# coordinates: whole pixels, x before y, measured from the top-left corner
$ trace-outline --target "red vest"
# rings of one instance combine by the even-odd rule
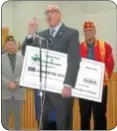
[[[105,64],[105,42],[100,40],[96,40],[94,46],[94,60],[101,62],[104,62]],[[80,53],[81,57],[87,58],[88,52],[88,50],[86,42],[85,41],[81,43],[80,46]],[[108,84],[107,83],[109,79],[108,73],[107,72],[105,68],[104,82],[104,84]]]

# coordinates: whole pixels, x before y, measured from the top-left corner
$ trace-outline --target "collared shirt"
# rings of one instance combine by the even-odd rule
[[[54,30],[54,33],[52,34],[53,38],[55,37],[60,28],[62,24],[62,22],[61,22],[54,28],[49,28],[50,32],[51,35],[51,31]]]
[[[8,56],[12,69],[13,73],[15,69],[16,59],[16,54],[8,54]]]
[[[87,55],[88,59],[89,59],[93,60],[94,58],[94,44],[91,43],[90,45],[90,43],[86,45],[88,45],[88,57]]]

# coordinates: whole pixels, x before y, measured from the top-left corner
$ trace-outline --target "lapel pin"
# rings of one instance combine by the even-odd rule
[[[62,35],[62,32],[60,32],[60,35]]]

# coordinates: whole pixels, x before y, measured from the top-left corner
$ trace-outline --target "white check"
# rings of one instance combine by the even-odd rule
[[[76,85],[72,90],[72,96],[81,98],[94,101],[101,102],[102,98],[103,85],[104,69],[105,68],[103,63],[94,61],[92,60],[84,59],[84,57],[81,61],[78,75]],[[55,51],[45,50],[47,49],[42,49],[42,89],[47,91],[57,93],[61,93],[61,91],[63,87],[63,81],[66,73],[67,63],[67,54],[61,53]],[[40,63],[39,48],[28,46],[27,46],[25,55],[23,65],[20,82],[20,85],[26,87],[37,89],[40,89]],[[46,71],[46,67],[47,65],[47,69]],[[48,60],[47,58],[48,55]],[[45,87],[46,84],[46,89]]]

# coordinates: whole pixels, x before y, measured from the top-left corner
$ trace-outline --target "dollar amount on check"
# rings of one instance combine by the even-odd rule
[[[90,60],[82,58],[81,62],[80,63],[80,68],[78,73],[76,85],[72,90],[72,96],[94,101],[101,102],[102,98],[103,87],[103,83],[104,73],[105,67],[103,63]],[[67,65],[67,54],[61,53],[55,51],[45,50],[47,49],[42,49],[42,60],[41,58],[42,64],[42,81],[41,86],[43,91],[44,90],[50,92],[57,93],[61,93],[61,91],[63,87],[63,82],[65,77]],[[23,64],[22,72],[21,74],[20,85],[25,87],[37,89],[40,89],[40,61],[39,48],[28,46],[27,46]]]

